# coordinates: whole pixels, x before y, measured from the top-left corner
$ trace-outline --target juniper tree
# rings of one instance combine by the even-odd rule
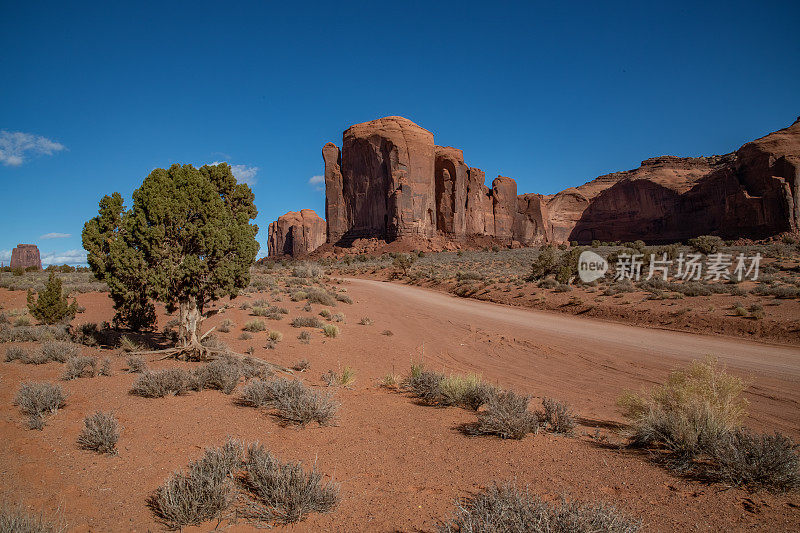
[[[78,306],[77,301],[73,299],[72,304],[68,303],[67,296],[62,293],[62,281],[51,272],[47,282],[43,291],[38,294],[38,298],[35,298],[33,291],[29,289],[27,295],[27,304],[30,314],[41,323],[46,324],[53,324],[74,318]]]
[[[224,296],[234,297],[250,282],[249,270],[260,247],[255,238],[259,227],[249,222],[257,216],[253,193],[247,185],[237,183],[228,164],[223,163],[215,166],[172,165],[169,169],[154,169],[133,194],[133,205],[129,210],[119,209],[116,195],[111,197],[110,210],[104,217],[102,201],[100,216],[88,222],[84,229],[84,242],[91,257],[98,241],[110,241],[106,258],[100,251],[96,264],[90,259],[90,265],[97,276],[131,291],[131,279],[125,276],[137,270],[145,297],[164,303],[170,312],[179,311],[178,343],[182,351],[191,354],[203,353],[200,330],[205,308],[212,302]],[[112,216],[117,211],[119,218]]]
[[[99,203],[99,215],[91,219],[85,224],[82,236],[83,246],[88,251],[87,260],[96,277],[107,284],[115,309],[114,325],[119,326],[126,326],[136,331],[152,327],[156,323],[155,307],[150,299],[146,279],[146,268],[143,255],[137,247],[130,245],[127,239],[130,223],[130,212],[124,209],[123,200],[120,194],[116,192],[109,196],[104,196]]]

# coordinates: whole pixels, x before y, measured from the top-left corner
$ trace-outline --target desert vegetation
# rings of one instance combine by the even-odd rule
[[[197,525],[216,518],[219,523],[225,518],[224,512],[235,506],[227,518],[235,520],[236,515],[258,524],[297,523],[313,512],[323,513],[332,511],[338,501],[339,489],[336,484],[323,481],[321,475],[314,469],[307,473],[299,463],[282,463],[257,442],[245,447],[240,441],[228,440],[223,446],[206,450],[203,457],[189,464],[186,470],[176,472],[150,497],[149,504],[155,515],[169,528],[178,529],[188,525]]]
[[[742,396],[745,385],[741,379],[731,375],[714,359],[693,362],[686,368],[673,371],[665,383],[642,395],[627,393],[620,398],[619,403],[625,415],[632,421],[626,432],[630,439],[630,446],[664,450],[666,455],[657,457],[672,469],[688,475],[735,486],[742,485],[754,490],[763,489],[778,492],[797,490],[800,486],[800,458],[795,451],[797,447],[789,438],[779,433],[759,435],[754,434],[742,426],[748,403]]]

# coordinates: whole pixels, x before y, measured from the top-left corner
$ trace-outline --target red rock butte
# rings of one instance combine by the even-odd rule
[[[298,212],[289,212],[281,216],[275,221],[269,224],[268,233],[268,256],[288,255],[297,256],[311,252],[326,242],[326,223],[314,210],[304,209]]]
[[[10,266],[12,268],[19,268],[26,269],[32,267],[34,267],[40,270],[42,269],[40,254],[38,247],[32,244],[18,244],[12,251]]]
[[[455,242],[468,242],[471,237],[487,237],[514,246],[548,243],[641,240],[651,243],[673,242],[709,233],[725,238],[763,238],[800,229],[800,118],[788,127],[748,143],[728,155],[691,158],[664,156],[644,160],[639,168],[601,176],[585,184],[552,195],[518,194],[516,180],[499,175],[488,188],[482,170],[468,166],[460,149],[435,145],[433,133],[402,117],[387,117],[351,126],[344,132],[341,149],[329,142],[322,149],[326,194],[324,228],[313,210],[285,214],[270,226],[269,255],[309,253],[325,242],[343,247],[362,237],[391,241],[408,237],[442,237]],[[302,214],[307,211],[314,216],[308,220]]]

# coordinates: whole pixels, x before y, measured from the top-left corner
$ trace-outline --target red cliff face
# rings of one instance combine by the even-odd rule
[[[284,255],[298,256],[310,253],[326,242],[326,222],[312,210],[304,209],[298,212],[289,212],[279,217],[276,221],[269,224],[268,233],[268,255],[272,257]]]
[[[21,268],[25,269],[31,267],[35,267],[40,270],[42,269],[40,254],[37,246],[32,244],[20,244],[12,250],[12,255],[10,263],[10,268]]]
[[[639,169],[603,176],[579,188],[589,200],[589,205],[581,211],[567,239],[585,242],[593,239],[614,240],[676,241],[703,234],[715,234],[725,238],[747,237],[762,238],[788,231],[797,232],[800,223],[800,120],[793,125],[746,144],[732,154],[697,158],[659,157],[646,160]]]
[[[322,149],[325,166],[327,242],[344,246],[361,237],[392,240],[408,236],[430,237],[439,234],[456,241],[485,235],[508,243],[535,244],[570,241],[614,240],[678,241],[702,234],[760,238],[800,228],[800,122],[756,140],[727,155],[693,158],[665,156],[648,159],[637,169],[605,175],[578,187],[569,188],[554,195],[518,194],[514,179],[500,176],[487,188],[483,171],[468,166],[460,149],[435,145],[433,134],[403,117],[387,117],[349,127],[343,134],[342,149],[330,142]],[[275,250],[290,253],[281,229],[277,225]],[[301,250],[310,251],[317,246],[304,238]],[[270,255],[274,247],[270,228]]]

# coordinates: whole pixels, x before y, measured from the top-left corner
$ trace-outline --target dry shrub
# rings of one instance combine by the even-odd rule
[[[15,346],[11,346],[6,349],[6,354],[5,361],[10,362],[18,360],[22,362],[26,362],[30,357],[30,352],[23,347]]]
[[[60,517],[56,522],[45,519],[43,513],[38,515],[30,514],[25,508],[20,505],[13,507],[6,503],[0,504],[0,533],[61,533],[67,530],[66,525]]]
[[[311,368],[309,367],[311,366],[308,360],[304,359],[302,359],[296,363],[290,368],[293,370],[299,372],[304,372]]]
[[[412,366],[412,372],[402,383],[403,388],[411,393],[418,398],[424,403],[430,405],[434,405],[438,403],[440,399],[440,387],[441,383],[445,378],[444,374],[431,371],[423,370],[419,367],[415,370]]]
[[[29,416],[29,427],[32,429],[42,429],[44,425],[44,416],[47,414],[52,414],[65,405],[66,399],[66,395],[60,385],[44,382],[39,383],[33,382],[23,382],[16,396],[14,403],[19,406],[23,414]]]
[[[112,370],[111,361],[107,356],[104,360],[99,372],[101,376],[111,376],[112,374]]]
[[[135,381],[130,392],[131,394],[148,398],[163,397],[167,395],[178,395],[183,394],[196,387],[196,382],[193,376],[186,370],[176,368],[144,373]]]
[[[69,358],[80,356],[80,346],[71,342],[55,341],[49,341],[42,344],[38,352],[33,352],[29,360],[23,362],[35,364],[44,364],[53,361],[62,363],[66,362]]]
[[[145,358],[140,355],[131,355],[127,357],[128,372],[133,373],[142,373],[147,371],[147,367]]]
[[[92,356],[73,356],[68,359],[65,367],[65,371],[62,377],[63,380],[70,380],[82,377],[95,377],[98,371],[97,358]]]
[[[323,290],[319,289],[313,289],[308,292],[306,297],[309,303],[315,303],[328,306],[336,306],[336,298],[327,292]]]
[[[266,327],[263,321],[259,320],[253,320],[248,322],[244,325],[242,329],[247,332],[256,332],[265,331]]]
[[[240,442],[230,439],[221,448],[207,449],[204,456],[199,460],[190,464],[186,471],[177,471],[148,499],[148,505],[159,520],[169,529],[180,529],[188,525],[196,525],[219,516],[232,502],[232,474],[241,469],[243,446]]]
[[[544,398],[542,401],[543,410],[537,414],[541,424],[552,432],[565,435],[571,435],[576,425],[575,419],[568,407],[565,403],[548,398]]]
[[[562,501],[561,505],[555,506],[544,502],[531,495],[527,489],[520,489],[510,484],[499,485],[495,484],[473,497],[456,503],[456,510],[450,520],[437,526],[439,533],[546,533],[592,533],[596,532],[619,533],[635,533],[641,526],[640,521],[631,519],[623,515],[612,506],[600,503],[588,504]]]
[[[291,321],[291,325],[298,328],[301,327],[305,327],[320,328],[324,325],[318,318],[310,316],[305,316],[303,317],[296,317]]]
[[[360,325],[373,325],[373,321],[371,318],[367,317],[362,317],[359,322]]]
[[[299,381],[293,381],[283,378],[279,378],[271,381],[253,380],[245,386],[239,399],[239,404],[254,407],[264,407],[274,409],[278,417],[289,423],[304,425],[311,422],[317,422],[320,426],[332,423],[338,404],[329,393],[311,389]]]
[[[477,423],[468,428],[468,432],[474,434],[485,434],[496,435],[504,439],[522,439],[529,433],[538,431],[538,420],[537,415],[528,411],[529,398],[511,391],[500,391],[490,397],[484,411],[478,412],[478,419]]]
[[[618,402],[625,416],[632,421],[628,432],[634,446],[660,446],[670,451],[677,462],[676,466],[685,466],[707,446],[738,427],[746,412],[747,401],[740,396],[745,387],[741,379],[727,374],[714,358],[709,358],[702,362],[694,361],[684,370],[672,371],[665,384],[654,388],[649,394],[643,397],[627,392]]]
[[[93,415],[87,416],[84,421],[84,427],[78,437],[78,445],[83,449],[95,451],[101,453],[116,455],[116,444],[119,438],[119,430],[117,421],[113,414],[108,414],[98,411]]]
[[[230,394],[242,378],[247,379],[254,377],[267,377],[273,374],[272,370],[263,362],[250,356],[242,357],[231,354],[224,354],[211,362],[193,371],[193,375],[195,382],[194,387],[199,390],[204,389],[210,389],[219,390],[226,394]]]
[[[325,513],[334,510],[339,498],[339,484],[322,482],[322,476],[314,468],[309,472],[305,472],[300,463],[282,463],[273,456],[260,444],[254,443],[249,446],[246,459],[244,483],[250,493],[251,501],[246,512],[248,518],[264,521],[274,521],[282,523],[295,523],[304,519],[309,513],[316,512]]]
[[[800,459],[796,451],[797,445],[789,438],[777,432],[773,435],[764,434],[758,435],[743,429],[739,429],[715,441],[707,451],[711,460],[698,465],[699,475],[707,479],[724,483],[731,486],[744,486],[753,490],[765,489],[772,492],[781,493],[800,489]]]
[[[421,365],[413,365],[411,374],[402,382],[402,387],[417,397],[424,403],[429,405],[458,406],[474,410],[488,402],[489,398],[497,392],[496,388],[483,382],[478,375],[472,374],[464,376],[458,375],[445,376],[441,373],[424,370]]]

